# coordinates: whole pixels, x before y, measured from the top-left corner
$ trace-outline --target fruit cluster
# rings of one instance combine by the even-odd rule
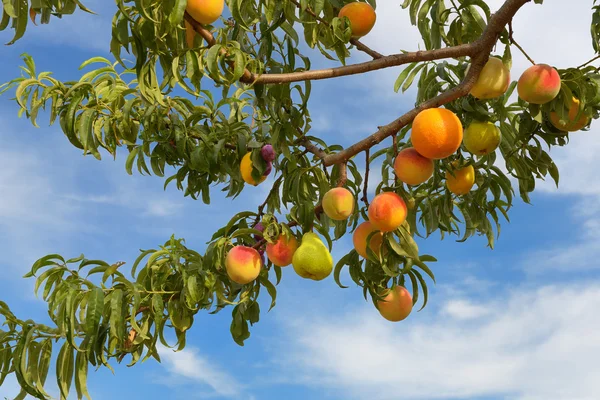
[[[347,18],[352,34],[352,38],[358,38],[366,35],[371,31],[375,24],[376,20],[376,12],[370,4],[361,2],[352,2],[341,8],[338,14],[338,18],[343,19]],[[223,12],[224,8],[224,0],[188,0],[186,8],[187,13],[197,22],[201,24],[212,24],[219,19]],[[194,47],[194,42],[196,33],[192,25],[187,21],[185,21],[186,35],[186,42],[189,47]]]
[[[421,110],[413,120],[409,145],[400,150],[394,160],[393,167],[397,180],[409,186],[422,185],[431,179],[441,166],[447,190],[457,196],[465,196],[474,188],[477,173],[471,160],[494,153],[502,141],[501,130],[491,121],[473,120],[463,131],[463,124],[456,114],[446,108],[432,108]],[[255,235],[256,243],[253,247],[238,245],[231,248],[227,254],[225,262],[227,274],[232,281],[242,285],[250,283],[257,278],[265,263],[264,252],[272,265],[279,267],[291,266],[300,277],[319,281],[327,278],[333,272],[333,261],[328,248],[317,234],[309,231],[304,233],[300,241],[286,224],[279,225],[276,236],[265,235],[264,221],[260,221],[253,228],[261,234]],[[352,237],[354,249],[362,258],[377,260],[386,249],[382,246],[386,233],[393,232],[405,225],[409,210],[403,198],[393,191],[383,191],[373,199],[367,210],[368,219],[357,226]],[[533,105],[544,105],[555,99],[561,90],[561,79],[556,69],[544,64],[538,64],[527,69],[520,78],[517,86],[520,99]],[[501,59],[491,56],[482,69],[470,93],[475,98],[485,101],[504,96],[510,85],[510,72]],[[261,149],[247,152],[240,161],[240,174],[246,183],[255,186],[263,182],[272,170],[276,156],[272,145],[266,144]],[[402,286],[398,285],[378,293],[377,307],[381,315],[389,321],[403,321],[412,312],[413,302],[411,294]],[[333,221],[345,221],[356,212],[356,198],[342,183],[323,194],[321,201],[322,211]],[[366,2],[352,2],[341,8],[337,17],[349,24],[354,39],[369,33],[375,25],[376,17],[375,10]],[[588,125],[589,119],[578,99],[573,97],[565,119],[552,109],[547,116],[553,127],[564,132],[577,131]],[[200,24],[211,24],[219,18],[223,10],[223,0],[189,0],[186,11]],[[195,32],[187,22],[188,45],[193,46]],[[461,147],[473,156],[468,159],[454,156]],[[271,215],[267,224],[278,224]],[[451,157],[455,160],[440,162]]]

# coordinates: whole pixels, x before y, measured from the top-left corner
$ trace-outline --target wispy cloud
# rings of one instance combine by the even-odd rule
[[[371,306],[339,317],[326,316],[297,319],[288,326],[287,333],[293,344],[283,360],[285,375],[302,383],[339,391],[344,398],[396,399],[400,392],[405,399],[462,399],[495,396],[517,399],[550,398],[556,400],[591,399],[600,392],[600,384],[596,378],[600,372],[597,360],[600,355],[600,343],[596,338],[600,323],[595,315],[600,303],[600,282],[586,285],[574,285],[566,287],[548,286],[531,291],[502,289],[490,299],[480,304],[449,302],[430,320],[414,315],[402,323],[391,324],[383,320]],[[578,368],[564,368],[576,364]]]
[[[165,367],[173,379],[167,379],[162,383],[173,384],[177,384],[177,379],[183,378],[182,384],[189,385],[190,382],[210,388],[210,392],[201,397],[216,397],[238,398],[242,391],[241,385],[216,362],[203,356],[197,348],[189,347],[176,353],[172,350],[164,347],[159,347],[158,351]]]

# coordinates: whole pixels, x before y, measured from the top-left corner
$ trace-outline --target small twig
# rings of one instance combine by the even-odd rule
[[[322,167],[327,180],[330,181],[330,175],[328,171],[327,167],[323,161],[322,162]]]
[[[369,207],[368,196],[367,191],[368,193],[368,187],[370,168],[370,150],[368,147],[365,151],[366,158],[365,181],[364,179],[363,193],[362,200],[365,204],[367,208]]]
[[[297,143],[299,144],[306,148],[307,151],[315,155],[322,160],[327,156],[327,153],[323,150],[305,138],[301,138],[303,139]]]
[[[586,66],[599,59],[600,59],[600,55],[598,55],[593,58],[585,63],[577,67],[577,69],[580,69]]]
[[[259,221],[260,223],[261,218],[264,214],[264,209],[272,195],[279,190],[279,186],[282,179],[283,179],[284,175],[282,174],[275,180],[272,187],[263,203],[259,205],[258,210],[257,217],[255,222],[255,226]]]
[[[339,165],[340,171],[340,176],[339,178],[336,186],[338,187],[342,187],[346,185],[347,179],[347,165],[346,163],[342,163]]]
[[[514,39],[513,35],[512,20],[508,23],[509,29],[509,39],[511,43],[515,45],[528,60],[534,65],[536,65],[535,61],[528,55],[525,51]]]

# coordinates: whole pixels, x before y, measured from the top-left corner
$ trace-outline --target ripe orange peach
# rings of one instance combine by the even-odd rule
[[[376,196],[371,203],[368,209],[368,213],[369,221],[378,229],[383,232],[390,232],[396,229],[406,220],[407,214],[407,208],[403,199],[397,194],[393,192],[383,192]]]
[[[371,222],[365,221],[359,225],[356,229],[353,234],[353,242],[354,248],[360,256],[364,258],[368,258],[367,249],[367,239],[371,233],[378,230]],[[380,232],[373,235],[369,243],[369,247],[375,254],[379,254],[383,239],[383,233]]]
[[[241,284],[246,284],[251,282],[257,278],[260,272],[262,265],[261,257],[257,250],[250,247],[238,245],[232,248],[227,254],[225,263],[228,276],[234,282]]]
[[[558,94],[561,88],[561,79],[556,69],[546,64],[537,64],[527,69],[521,76],[517,86],[519,97],[523,100],[533,104],[541,105],[552,101]]]
[[[446,158],[455,153],[461,145],[463,138],[463,127],[459,118],[450,110],[443,108],[431,108],[421,111],[415,118],[412,124],[411,141],[414,148],[424,157],[435,160]]]
[[[266,251],[268,259],[275,265],[280,267],[284,267],[290,265],[292,261],[293,256],[299,245],[297,239],[293,236],[286,237],[285,235],[281,235],[278,239],[275,244],[268,243],[266,247]]]
[[[398,322],[407,318],[410,314],[413,308],[412,297],[408,290],[402,286],[396,286],[393,290],[388,290],[386,295],[382,300],[377,300],[377,307],[381,315],[387,320],[393,322]]]
[[[224,0],[188,0],[187,2],[186,11],[198,22],[202,24],[212,24],[222,15],[224,7]]]
[[[409,185],[418,185],[424,183],[433,175],[434,169],[434,161],[422,156],[413,148],[406,148],[399,153],[394,162],[394,170],[398,178],[403,182]]]
[[[341,10],[338,15],[339,18],[348,17],[350,21],[350,25],[352,32],[352,37],[355,38],[361,37],[367,35],[373,27],[376,21],[376,14],[374,9],[368,3],[358,2],[346,4]]]
[[[324,195],[322,202],[323,210],[328,217],[334,220],[345,220],[351,215],[354,209],[354,204],[355,202],[354,197],[348,189],[338,187],[330,190]]]
[[[569,132],[573,132],[578,131],[585,127],[589,122],[589,117],[582,111],[579,115],[580,109],[580,102],[578,98],[573,97],[569,107],[568,120],[561,122],[559,115],[555,112],[553,110],[550,114],[550,120],[553,126],[562,131]],[[576,119],[578,114],[580,118]]]

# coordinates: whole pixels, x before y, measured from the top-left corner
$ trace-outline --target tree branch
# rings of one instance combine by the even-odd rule
[[[391,123],[382,127],[376,132],[364,139],[337,153],[326,156],[323,163],[328,166],[345,162],[355,155],[376,145],[386,138],[396,133],[405,126],[411,123],[418,113],[425,109],[438,107],[468,94],[475,83],[493,48],[505,26],[509,23],[520,8],[531,0],[507,0],[504,4],[490,19],[487,27],[479,39],[468,46],[472,47],[472,63],[468,73],[459,85],[431,99],[424,102]]]
[[[472,56],[474,48],[473,44],[468,44],[426,51],[409,52],[385,56],[373,51],[358,41],[355,41],[356,45],[365,51],[372,53],[374,60],[350,65],[333,68],[278,74],[255,74],[245,69],[244,75],[240,79],[241,83],[252,84],[273,84],[288,83],[312,80],[320,80],[365,73],[415,62],[429,61],[450,58],[456,58],[466,56]],[[208,47],[212,47],[216,42],[214,36],[200,24],[193,19],[190,15],[186,13],[185,18],[195,30],[207,43]],[[224,49],[221,52],[226,53]]]
[[[365,73],[373,71],[402,65],[414,62],[430,61],[440,59],[455,58],[472,55],[474,48],[472,44],[467,44],[445,48],[425,51],[410,52],[385,56],[369,61],[340,67],[317,70],[310,70],[298,72],[278,74],[274,74],[252,75],[255,83],[265,84],[280,83],[287,83],[311,80],[320,80]]]
[[[307,151],[313,154],[322,160],[323,160],[327,157],[327,153],[323,150],[314,144],[309,140],[307,138],[303,138],[297,143],[300,145],[306,148]],[[324,165],[325,167],[328,165]]]
[[[599,59],[600,59],[600,55],[594,57],[593,58],[577,67],[577,69],[580,69],[586,66]]]

